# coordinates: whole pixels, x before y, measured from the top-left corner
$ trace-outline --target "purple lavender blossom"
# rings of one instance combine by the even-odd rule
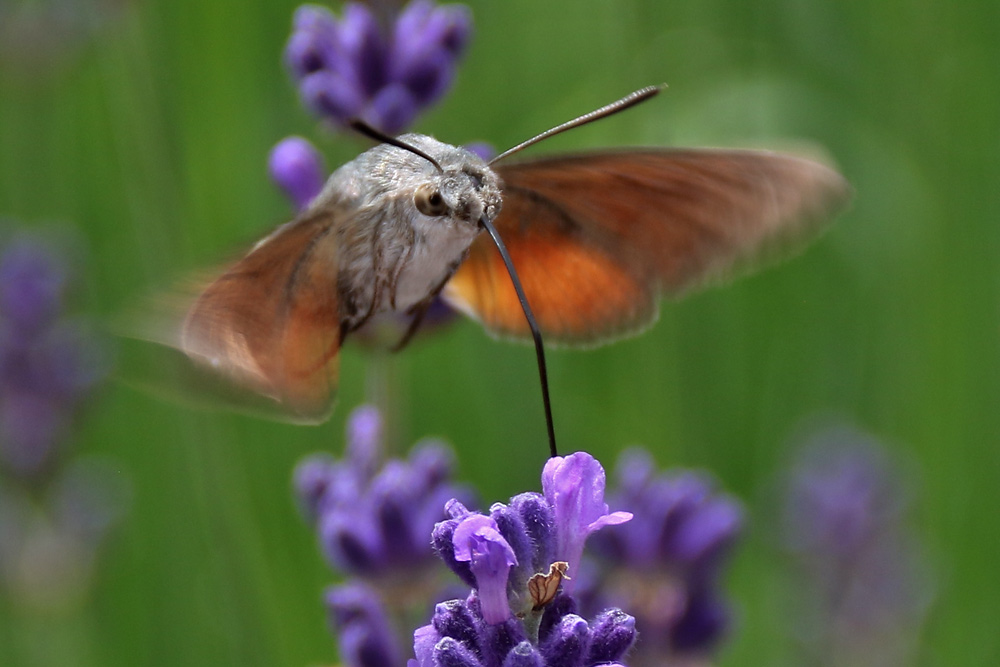
[[[50,247],[33,237],[20,236],[9,242],[0,258],[0,310],[5,326],[13,335],[31,337],[52,326],[62,307],[63,294],[67,279],[67,271]]]
[[[631,513],[622,511],[610,513],[604,500],[605,476],[603,467],[589,454],[579,452],[566,457],[552,457],[547,461],[542,474],[542,483],[544,495],[554,511],[556,528],[556,558],[570,563],[570,572],[573,577],[581,561],[585,541],[593,533],[605,526],[625,523],[633,517]],[[565,586],[569,590],[573,588],[570,584]]]
[[[493,626],[506,620],[511,616],[506,594],[509,573],[512,566],[517,564],[517,559],[512,548],[500,533],[496,521],[484,515],[470,513],[461,519],[456,527],[452,536],[455,560],[459,562],[467,562],[472,573],[475,578],[484,620]]]
[[[438,6],[427,0],[416,0],[406,5],[390,25],[381,22],[371,9],[360,3],[347,3],[340,18],[321,6],[303,5],[295,14],[292,34],[285,48],[285,61],[297,83],[304,103],[316,114],[341,125],[357,117],[387,133],[394,134],[409,126],[419,113],[440,98],[452,83],[456,62],[464,50],[471,33],[471,19],[468,9],[461,5]]]
[[[577,613],[577,601],[565,590],[566,578],[561,578],[562,592],[558,592],[559,577],[543,600],[529,582],[534,574],[548,580],[556,572],[565,572],[566,563],[552,565],[551,555],[575,552],[586,536],[604,526],[628,521],[628,513],[609,514],[603,502],[604,471],[590,454],[578,453],[551,461],[542,476],[546,494],[528,493],[513,497],[509,504],[494,503],[488,516],[468,511],[460,502],[452,501],[447,507],[452,518],[435,525],[432,542],[445,564],[474,589],[466,600],[456,599],[437,605],[431,623],[414,632],[415,659],[408,663],[410,667],[575,667],[616,664],[631,649],[636,637],[635,619],[619,609],[606,609],[589,622]],[[557,545],[572,536],[571,547]],[[570,561],[568,568],[578,568],[578,561]]]
[[[470,492],[450,482],[453,463],[451,452],[441,443],[427,440],[414,447],[406,460],[396,459],[381,462],[383,430],[381,414],[371,405],[356,408],[348,418],[345,454],[341,460],[328,455],[315,455],[301,462],[293,475],[296,494],[305,517],[317,530],[321,549],[333,568],[353,578],[350,583],[329,590],[325,601],[338,639],[344,664],[350,667],[377,667],[400,664],[407,618],[425,611],[428,600],[440,599],[444,588],[443,570],[432,554],[429,537],[435,523],[445,517],[445,503],[457,495],[469,502]]]
[[[326,178],[326,172],[322,157],[317,149],[306,139],[292,135],[281,141],[272,149],[268,163],[269,172],[272,178],[282,189],[295,206],[297,211],[303,211],[321,190]]]
[[[70,274],[65,260],[50,244],[35,236],[22,233],[8,237],[0,252],[0,584],[26,608],[49,611],[77,605],[87,591],[100,546],[125,505],[127,486],[120,474],[100,462],[68,459],[68,433],[79,406],[103,374],[103,365],[97,362],[97,344],[80,323],[65,319],[62,309]]]
[[[887,452],[875,439],[850,427],[838,426],[817,431],[809,437],[789,473],[783,508],[783,542],[794,563],[796,598],[800,607],[795,616],[803,647],[816,657],[815,665],[912,665],[912,653],[930,598],[929,585],[924,577],[919,546],[904,525],[908,501],[899,471]]]
[[[21,478],[35,478],[56,464],[56,457],[66,429],[78,406],[103,373],[97,358],[95,342],[80,325],[60,318],[64,290],[68,281],[65,264],[48,244],[32,236],[22,235],[12,238],[0,252],[0,467]]]
[[[584,608],[602,608],[613,604],[635,612],[637,628],[644,638],[630,659],[633,665],[661,665],[685,657],[708,655],[718,643],[729,624],[730,608],[720,590],[720,573],[743,525],[742,511],[736,501],[715,491],[711,482],[703,476],[689,472],[658,474],[648,454],[635,448],[623,454],[616,468],[617,489],[610,497],[611,507],[629,507],[634,519],[618,529],[596,535],[592,545],[597,560],[579,576]]]
[[[301,462],[295,472],[295,486],[302,510],[318,531],[321,548],[333,567],[345,573],[374,580],[383,574],[405,570],[418,571],[435,562],[428,538],[435,523],[444,517],[443,509],[446,501],[457,494],[467,499],[469,492],[449,482],[452,465],[452,454],[440,443],[428,440],[417,444],[407,460],[392,459],[377,469],[381,446],[381,417],[373,407],[365,406],[355,410],[348,419],[346,457],[340,460],[324,455],[313,456]]]

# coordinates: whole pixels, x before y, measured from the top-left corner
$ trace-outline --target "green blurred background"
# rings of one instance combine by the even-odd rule
[[[664,306],[658,325],[642,337],[590,352],[551,351],[550,368],[556,426],[564,450],[586,449],[610,464],[625,445],[646,444],[662,464],[707,468],[748,505],[751,528],[728,582],[740,612],[736,633],[719,658],[722,665],[795,664],[780,587],[783,565],[774,552],[774,485],[801,421],[820,413],[842,416],[883,439],[912,472],[913,524],[926,550],[935,598],[919,639],[919,665],[1000,665],[1000,589],[1000,506],[1000,289],[1000,184],[1000,3],[896,0],[699,0],[590,2],[472,1],[477,31],[451,94],[414,128],[454,143],[486,139],[500,148],[647,84],[667,82],[667,93],[639,108],[552,141],[547,150],[627,144],[794,147],[804,141],[824,147],[857,189],[853,207],[819,242],[792,260],[740,282]],[[312,429],[217,412],[196,412],[111,382],[94,401],[77,436],[79,450],[113,458],[134,491],[129,514],[106,548],[89,603],[70,614],[32,615],[0,598],[0,665],[309,665],[336,660],[319,595],[332,578],[290,497],[290,474],[297,460],[313,450],[340,451],[345,414],[378,387],[392,409],[392,444],[399,449],[425,435],[442,435],[459,450],[459,477],[476,483],[489,501],[537,487],[546,444],[533,355],[528,347],[496,343],[465,320],[386,361],[349,346],[345,349],[338,410],[330,423]],[[289,216],[289,206],[265,174],[268,149],[284,136],[298,132],[318,143],[332,168],[356,154],[365,143],[321,131],[301,107],[280,58],[296,2],[70,0],[87,26],[83,32],[41,24],[15,34],[0,25],[0,214],[34,224],[57,220],[76,226],[87,245],[80,306],[108,321],[192,269],[213,265]]]

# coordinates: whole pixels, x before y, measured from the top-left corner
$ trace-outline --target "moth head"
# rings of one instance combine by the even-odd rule
[[[399,138],[404,142],[415,147],[434,159],[433,163],[425,159],[420,163],[419,155],[410,156],[418,160],[419,178],[415,180],[410,193],[412,204],[420,218],[417,224],[440,224],[443,220],[477,229],[481,218],[485,216],[492,220],[499,214],[501,203],[500,181],[494,171],[478,156],[462,148],[449,145],[423,135],[410,134]]]

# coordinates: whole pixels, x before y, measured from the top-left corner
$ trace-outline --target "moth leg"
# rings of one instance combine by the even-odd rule
[[[396,310],[396,295],[399,278],[402,273],[412,254],[414,243],[412,237],[405,249],[396,261],[388,280],[388,285],[390,300],[390,306],[392,310]]]
[[[390,350],[395,353],[405,348],[418,330],[423,321],[426,314],[434,300],[439,296],[444,287],[457,270],[465,256],[463,255],[461,259],[452,264],[449,268],[445,276],[437,286],[423,299],[411,307],[408,311],[412,318],[405,333],[401,338]]]
[[[423,321],[426,314],[436,294],[435,293],[414,305],[409,311],[412,316],[406,331],[397,343],[390,348],[391,352],[395,353],[400,351],[406,347],[415,335]]]
[[[358,318],[353,318],[350,323],[349,330],[352,331],[359,329],[374,315],[375,311],[376,305],[381,297],[381,281],[376,280],[373,289],[373,295],[366,311]]]

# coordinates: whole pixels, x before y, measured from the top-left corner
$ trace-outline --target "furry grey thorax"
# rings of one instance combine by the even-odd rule
[[[481,158],[459,147],[448,145],[425,135],[407,134],[398,139],[427,153],[439,162],[441,170],[424,158],[401,148],[381,143],[335,171],[306,214],[321,213],[331,215],[336,243],[341,317],[348,330],[354,329],[375,313],[388,310],[405,312],[431,300],[456,270],[481,229],[480,218],[496,219],[501,207],[500,179]],[[430,185],[440,194],[448,210],[440,216],[425,215],[418,210],[414,198],[419,188]]]

